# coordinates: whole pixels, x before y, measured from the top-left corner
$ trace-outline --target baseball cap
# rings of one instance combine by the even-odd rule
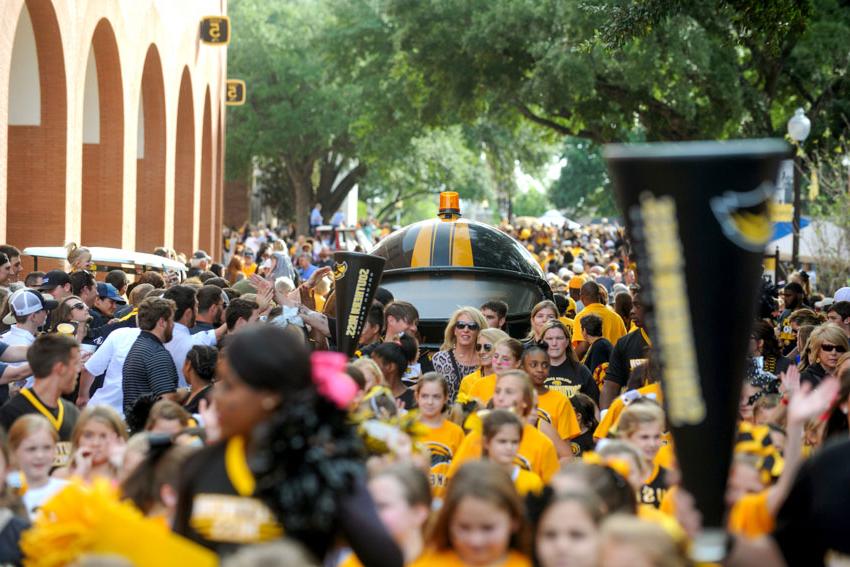
[[[71,283],[69,275],[64,270],[52,270],[47,272],[42,281],[42,285],[38,289],[41,291],[49,291],[55,289],[56,287]]]
[[[206,259],[208,260],[211,259],[209,255],[203,250],[198,250],[193,253],[192,259]]]
[[[22,289],[13,293],[9,298],[10,312],[2,321],[9,325],[15,324],[15,317],[24,317],[42,310],[50,310],[54,309],[58,306],[58,302],[52,299],[47,300],[37,291],[29,289]]]
[[[110,283],[99,282],[97,285],[98,296],[103,299],[104,298],[112,299],[116,304],[125,305],[126,303],[123,297],[119,295],[116,288]]]
[[[835,303],[843,301],[850,301],[850,287],[842,287],[836,291],[833,298]]]

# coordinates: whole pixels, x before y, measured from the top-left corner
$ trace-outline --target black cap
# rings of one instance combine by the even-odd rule
[[[39,289],[41,291],[50,291],[54,289],[58,286],[63,286],[71,283],[69,275],[65,272],[61,270],[50,270],[43,278],[43,282]]]

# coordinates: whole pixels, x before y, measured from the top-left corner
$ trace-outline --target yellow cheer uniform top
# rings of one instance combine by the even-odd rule
[[[549,390],[544,394],[538,395],[537,414],[539,419],[552,425],[556,430],[561,439],[565,440],[569,440],[573,439],[581,434],[580,426],[572,404],[568,397],[559,391]]]
[[[494,395],[497,378],[496,374],[494,373],[483,377],[476,381],[469,391],[469,396],[474,399],[479,401],[483,405],[488,404]]]
[[[445,418],[440,427],[434,428],[426,425],[428,433],[419,440],[429,449],[431,461],[429,478],[433,496],[438,499],[444,495],[447,484],[449,468],[466,435],[462,428]]]
[[[523,469],[517,465],[513,468],[511,476],[518,494],[523,497],[530,493],[538,494],[542,492],[544,485],[542,481],[538,475],[532,472]]]
[[[526,423],[523,429],[523,434],[516,459],[518,465],[522,468],[535,473],[547,484],[560,467],[556,450],[551,440],[530,424]],[[467,435],[454,458],[450,467],[448,475],[450,479],[464,462],[480,458],[482,454],[482,437],[480,431],[473,431]]]
[[[594,432],[594,438],[597,439],[607,438],[612,430],[616,427],[620,416],[627,405],[626,399],[629,398],[629,392],[626,393],[616,398],[611,404]],[[655,383],[639,388],[636,392],[642,397],[650,397],[663,406],[663,394],[659,383]]]
[[[594,304],[586,305],[582,311],[578,313],[573,323],[572,332],[572,341],[574,345],[583,340],[583,336],[580,323],[583,318],[591,314],[599,316],[602,320],[603,325],[602,332],[603,337],[609,340],[613,346],[622,336],[626,335],[626,329],[623,320],[616,312],[604,305],[595,302]]]
[[[465,567],[467,564],[452,550],[445,550],[443,551],[430,551],[425,553],[425,555],[413,563],[411,567]],[[514,550],[509,550],[507,555],[504,559],[493,563],[499,567],[533,567],[530,559],[521,553]]]
[[[769,490],[765,489],[757,493],[746,494],[734,504],[729,514],[728,523],[728,528],[731,533],[742,535],[749,538],[755,538],[771,533],[775,526],[775,519],[768,509],[767,500]]]
[[[473,372],[463,377],[460,383],[459,389],[459,393],[465,395],[469,397],[472,389],[475,384],[482,379],[480,367]]]
[[[266,542],[282,537],[283,530],[272,511],[260,500],[254,496],[255,479],[247,463],[244,438],[236,436],[226,441],[204,448],[190,458],[183,467],[179,496],[174,523],[174,531],[221,554],[232,552],[240,545]]]
[[[667,469],[655,464],[652,471],[639,490],[638,497],[639,503],[653,506],[655,509],[660,508],[662,500],[668,489]]]
[[[53,465],[55,467],[62,467],[68,464],[71,454],[71,439],[80,413],[74,403],[59,397],[57,407],[50,407],[40,398],[32,388],[25,388],[20,391],[18,395],[14,396],[0,408],[0,424],[7,432],[18,418],[27,414],[38,414],[44,416],[58,434],[59,440]]]

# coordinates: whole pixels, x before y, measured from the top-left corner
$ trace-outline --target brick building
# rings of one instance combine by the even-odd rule
[[[201,247],[217,257],[222,216],[224,131],[224,104],[227,47],[203,44],[198,37],[201,17],[226,14],[226,0],[1,0],[0,5],[0,241],[18,246],[61,245],[71,241],[87,246],[111,246],[149,252],[163,244],[187,253]]]

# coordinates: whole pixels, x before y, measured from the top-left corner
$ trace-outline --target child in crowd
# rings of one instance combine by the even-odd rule
[[[96,478],[116,479],[122,462],[127,438],[127,430],[120,416],[110,406],[94,406],[87,409],[80,415],[72,435],[72,455],[69,466],[55,471],[53,477],[60,478],[80,477],[86,482],[90,482]]]
[[[444,376],[436,372],[430,372],[422,375],[415,388],[417,405],[419,409],[419,422],[427,428],[428,432],[420,441],[428,447],[430,454],[430,484],[434,498],[441,498],[446,488],[448,470],[453,458],[460,446],[464,438],[464,433],[462,428],[446,418],[445,411],[449,393],[448,384]]]
[[[459,567],[465,565],[498,565],[502,567],[530,567],[531,563],[527,557],[528,543],[527,527],[523,505],[508,474],[496,464],[484,461],[468,463],[461,468],[450,484],[444,502],[429,538],[429,550],[416,567]]]
[[[492,358],[492,368],[494,373],[479,380],[470,390],[470,397],[485,405],[490,401],[494,394],[497,380],[501,375],[520,366],[523,350],[522,342],[512,338],[506,338],[495,343]]]
[[[618,423],[618,437],[635,445],[641,452],[646,469],[651,471],[643,482],[638,495],[639,501],[644,504],[649,504],[658,508],[667,489],[669,471],[655,462],[656,456],[661,448],[665,422],[664,412],[658,404],[649,400],[642,400],[638,403],[632,403],[623,411]]]
[[[162,433],[170,435],[177,435],[192,424],[192,420],[191,415],[182,407],[174,401],[168,400],[160,400],[155,403],[151,409],[146,423],[145,430],[150,433]]]
[[[524,497],[529,493],[540,493],[543,489],[543,484],[539,476],[530,471],[524,470],[515,462],[523,433],[523,424],[519,417],[507,410],[498,409],[487,413],[482,422],[482,456],[500,466],[509,473],[519,495]]]
[[[576,415],[579,424],[580,434],[571,440],[571,449],[574,457],[578,457],[588,451],[592,451],[595,445],[594,440],[594,432],[598,425],[598,409],[596,405],[590,397],[581,393],[576,393],[570,400]]]
[[[51,423],[41,415],[27,414],[16,419],[9,432],[9,445],[20,473],[16,486],[21,491],[25,509],[32,520],[40,507],[68,483],[64,480],[50,477],[50,472],[56,458],[58,435]]]
[[[623,515],[614,515],[603,522],[600,535],[600,565],[607,567],[684,567],[691,565],[681,547],[677,546],[673,538],[659,525],[641,520],[633,516]]]
[[[549,373],[549,356],[546,350],[536,345],[532,345],[525,350],[522,359],[522,368],[529,375],[537,395],[537,414],[538,418],[552,425],[562,440],[569,441],[581,434],[573,406],[567,396],[560,392],[548,389],[545,383]]]
[[[526,373],[520,370],[512,370],[501,375],[497,381],[492,408],[512,410],[525,421],[523,433],[518,453],[518,458],[524,468],[537,474],[545,483],[556,473],[560,466],[557,450],[549,437],[527,422],[534,408],[534,390]],[[472,431],[466,437],[455,457],[449,471],[450,478],[465,461],[480,458],[482,450],[480,431]]]
[[[405,565],[419,564],[418,560],[424,551],[424,530],[429,518],[431,506],[431,496],[429,483],[425,474],[419,469],[407,462],[392,465],[373,475],[368,484],[369,491],[375,503],[380,519],[404,554]],[[352,553],[341,563],[340,567],[363,567],[358,558]]]
[[[534,526],[534,562],[541,567],[598,567],[598,551],[599,525],[603,516],[603,504],[591,491],[558,493],[549,489],[540,498],[526,499],[530,519]]]

